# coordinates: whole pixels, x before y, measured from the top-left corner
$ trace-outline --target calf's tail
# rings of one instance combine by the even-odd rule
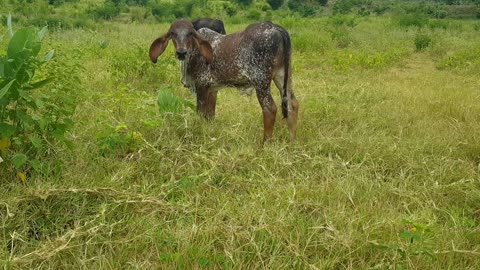
[[[288,104],[289,102],[287,93],[288,89],[289,71],[290,65],[291,51],[292,49],[290,36],[286,30],[280,27],[280,32],[282,36],[283,41],[284,59],[284,81],[283,85],[282,102],[282,113],[285,119],[286,118],[288,117]]]

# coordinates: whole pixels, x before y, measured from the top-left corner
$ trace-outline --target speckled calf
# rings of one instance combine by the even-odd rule
[[[270,86],[272,79],[279,90],[282,98],[282,112],[287,121],[292,139],[296,134],[296,125],[299,105],[293,93],[291,74],[291,43],[289,34],[285,29],[270,22],[264,22],[252,24],[242,31],[228,35],[223,35],[209,29],[203,28],[196,31],[191,22],[184,20],[178,20],[173,23],[167,33],[154,41],[151,46],[149,54],[152,61],[156,64],[157,58],[164,52],[170,38],[173,42],[177,59],[181,61],[181,74],[183,85],[191,90],[197,96],[197,112],[208,119],[213,118],[215,114],[216,99],[218,89],[222,87],[236,87],[240,89],[254,88],[263,113],[264,127],[264,141],[272,137],[277,109],[276,105],[271,95]]]

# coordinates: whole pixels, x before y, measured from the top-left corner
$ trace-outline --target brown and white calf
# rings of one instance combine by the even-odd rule
[[[283,28],[270,22],[262,22],[249,25],[245,30],[228,35],[223,35],[206,28],[202,28],[197,32],[190,21],[178,20],[173,23],[167,33],[155,40],[150,47],[149,55],[151,60],[156,64],[157,59],[165,50],[169,40],[173,41],[176,57],[181,62],[182,81],[197,97],[197,112],[208,119],[213,118],[215,114],[217,91],[220,87],[254,88],[263,112],[264,130],[264,141],[272,137],[277,108],[270,91],[270,86],[272,79],[280,92],[282,99],[282,114],[287,119],[287,123],[292,139],[296,134],[296,127],[299,104],[294,95],[292,87],[291,70],[291,41],[288,32]]]

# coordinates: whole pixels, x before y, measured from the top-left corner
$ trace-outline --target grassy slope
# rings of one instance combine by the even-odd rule
[[[96,32],[77,30],[51,34],[48,47],[57,47],[58,58],[78,50],[85,67],[75,128],[71,135],[76,147],[73,152],[59,153],[65,164],[63,176],[46,179],[34,176],[25,187],[10,181],[1,192],[0,215],[2,222],[0,259],[6,266],[53,268],[200,268],[205,267],[291,269],[317,268],[322,269],[384,269],[402,266],[417,269],[479,269],[480,241],[479,129],[480,95],[478,69],[438,70],[435,64],[446,55],[480,41],[469,22],[459,22],[461,29],[435,30],[436,44],[426,52],[416,53],[413,46],[414,29],[405,30],[392,27],[388,19],[366,19],[349,31],[348,49],[341,49],[330,37],[325,20],[303,21],[284,19],[281,23],[291,31],[294,44],[294,84],[301,108],[297,141],[291,142],[285,125],[279,115],[273,141],[261,148],[261,112],[255,97],[241,96],[233,89],[220,92],[216,120],[207,124],[189,109],[179,115],[159,115],[155,97],[160,88],[169,87],[177,94],[192,100],[188,92],[180,87],[178,67],[170,47],[156,66],[150,65],[146,56],[150,42],[166,30],[167,25],[110,25]],[[109,126],[128,125],[122,132],[137,132],[142,134],[129,149],[114,149],[101,156],[97,138],[99,134],[115,134]],[[423,241],[411,243],[400,234],[413,228],[405,219],[427,228]],[[227,25],[227,32],[241,29],[244,25]],[[400,55],[390,62],[382,58],[395,53]],[[103,40],[110,42],[105,50],[98,45]],[[272,90],[279,105],[278,91]]]

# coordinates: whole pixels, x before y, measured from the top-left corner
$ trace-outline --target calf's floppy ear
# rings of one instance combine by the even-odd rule
[[[198,33],[195,33],[195,37],[196,43],[200,52],[205,58],[207,63],[210,64],[212,63],[213,59],[213,50],[209,42],[201,37]]]
[[[170,34],[168,33],[158,38],[151,44],[149,52],[149,56],[152,62],[155,63],[157,62],[157,58],[164,52],[168,44],[168,42],[170,39]]]

